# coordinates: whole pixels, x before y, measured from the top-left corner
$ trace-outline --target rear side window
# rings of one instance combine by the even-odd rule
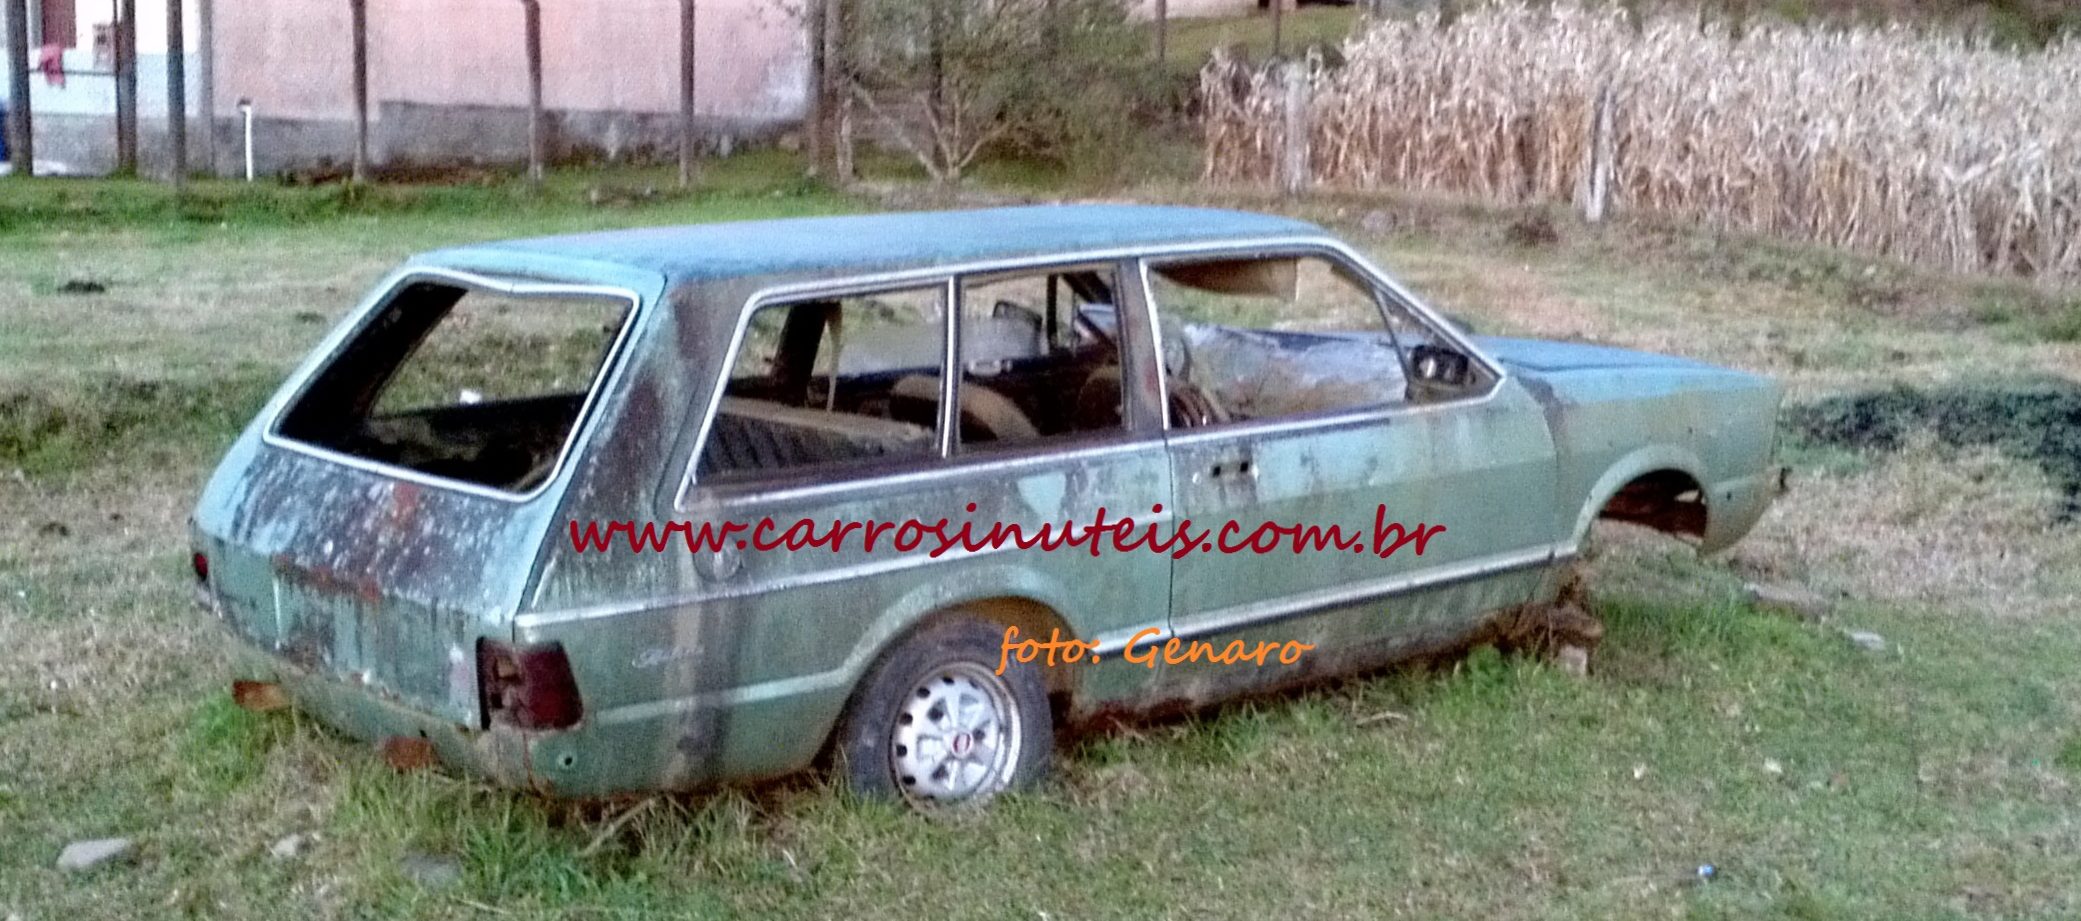
[[[947,309],[944,283],[763,306],[751,315],[695,472],[702,478],[737,479],[791,474],[803,471],[937,457],[941,370],[945,361]]]
[[[507,492],[524,493],[548,480],[556,468],[628,322],[631,302],[624,298],[550,286],[505,291],[425,279],[405,284],[318,374],[282,416],[277,435],[358,458]]]

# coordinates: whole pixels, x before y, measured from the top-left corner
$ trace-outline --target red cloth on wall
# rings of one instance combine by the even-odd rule
[[[57,44],[53,43],[41,46],[38,66],[49,85],[62,88],[66,82],[63,66],[63,47]]]

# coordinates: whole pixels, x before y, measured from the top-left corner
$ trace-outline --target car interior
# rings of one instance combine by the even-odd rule
[[[1436,398],[1467,387],[1473,374],[1464,355],[1430,342],[1421,324],[1405,315],[1386,326],[1374,291],[1349,270],[1320,257],[1254,257],[1177,260],[1152,267],[1165,328],[1162,336],[1171,426],[1183,428]],[[890,324],[891,309],[870,299],[818,299],[765,308],[780,314],[769,357],[740,356],[696,472],[703,477],[757,474],[826,464],[934,455],[944,346],[938,321]],[[983,450],[1045,439],[1118,430],[1123,424],[1121,349],[1113,279],[1108,269],[1021,276],[1006,283],[964,281],[957,451]],[[1349,330],[1279,329],[1280,314],[1319,314],[1326,305]]]
[[[697,473],[704,476],[771,471],[822,464],[936,453],[935,431],[941,400],[942,333],[937,322],[885,323],[889,311],[874,303],[826,298],[764,309],[783,312],[763,373],[733,375],[714,422]],[[1120,366],[1110,274],[1087,270],[1032,277],[1044,294],[1034,304],[1011,298],[970,297],[964,318],[958,443],[967,450],[1121,427]],[[739,366],[758,361],[749,354],[739,356]]]

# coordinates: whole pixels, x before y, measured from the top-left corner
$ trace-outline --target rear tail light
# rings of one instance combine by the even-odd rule
[[[207,555],[201,552],[194,552],[191,558],[191,567],[197,581],[207,583],[209,576],[209,561]]]
[[[478,651],[480,690],[486,725],[499,721],[524,729],[563,729],[577,724],[582,717],[582,704],[563,647],[558,643],[513,645],[487,639],[480,641]]]

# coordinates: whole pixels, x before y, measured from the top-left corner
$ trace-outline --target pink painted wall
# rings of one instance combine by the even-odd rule
[[[527,95],[522,5],[514,0],[369,0],[370,87],[372,110],[383,102],[525,106]],[[263,116],[282,118],[347,119],[352,113],[349,14],[345,0],[269,0],[263,3],[220,3],[217,12],[217,103],[223,112],[242,96],[252,98]],[[554,109],[659,112],[678,111],[678,3],[674,0],[542,0],[545,104]],[[800,115],[806,105],[807,69],[806,28],[793,12],[793,0],[698,0],[697,109],[704,116],[784,118]]]
[[[1166,7],[1167,15],[1173,18],[1217,17],[1246,15],[1258,9],[1258,0],[1168,0]],[[1157,0],[1139,0],[1137,11],[1145,18],[1154,17]],[[1293,0],[1283,0],[1286,9],[1294,9]]]

